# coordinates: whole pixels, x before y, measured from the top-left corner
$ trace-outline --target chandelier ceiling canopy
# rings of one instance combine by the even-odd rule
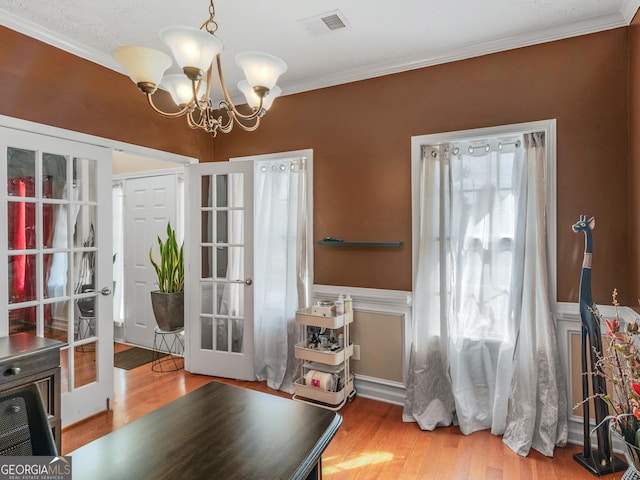
[[[242,113],[232,101],[225,84],[221,64],[222,41],[216,36],[218,25],[215,20],[215,4],[210,0],[209,18],[198,28],[180,26],[168,27],[160,31],[160,38],[170,49],[176,62],[182,70],[182,74],[164,74],[172,64],[171,58],[161,51],[141,46],[122,46],[113,50],[113,57],[126,71],[131,79],[146,96],[151,107],[158,113],[167,117],[186,116],[189,127],[205,130],[215,137],[218,131],[228,134],[236,123],[247,132],[258,128],[260,121],[277,96],[281,95],[281,90],[276,84],[278,77],[288,69],[285,62],[274,56],[256,51],[239,53],[235,58],[236,63],[243,71],[246,78],[238,83],[238,87],[246,97],[248,107]],[[178,110],[170,112],[163,111],[154,104],[153,95],[159,87],[168,91]],[[214,103],[210,93],[215,69],[224,99]]]

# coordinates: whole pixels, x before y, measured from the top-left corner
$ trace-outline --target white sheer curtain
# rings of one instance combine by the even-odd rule
[[[254,304],[255,369],[258,380],[266,380],[268,387],[292,393],[296,362],[293,350],[299,333],[295,323],[295,313],[297,309],[307,306],[309,301],[308,256],[306,249],[307,201],[305,159],[255,162],[255,209]]]
[[[53,237],[51,241],[51,248],[63,249],[68,248],[68,221],[70,220],[74,226],[76,221],[79,210],[77,203],[79,193],[78,188],[74,186],[72,189],[72,200],[71,207],[67,204],[61,204],[58,209],[54,228]],[[49,297],[59,297],[68,295],[67,289],[68,273],[68,254],[61,252],[54,253],[47,282],[47,288]],[[63,191],[63,201],[68,199],[68,190],[66,184]],[[71,209],[71,219],[68,218],[68,213],[70,207]],[[54,308],[59,307],[55,303]]]
[[[552,457],[554,445],[566,445],[568,433],[566,384],[560,364],[556,329],[548,294],[550,282],[547,266],[546,230],[544,200],[545,159],[544,136],[539,133],[525,135],[527,174],[526,189],[527,205],[525,221],[518,224],[518,242],[523,245],[522,262],[523,266],[521,296],[514,304],[515,319],[520,328],[514,357],[513,378],[509,401],[509,408],[503,442],[519,455],[527,455],[531,448]]]
[[[404,420],[418,422],[421,428],[430,430],[457,422],[463,434],[490,428],[493,434],[505,434],[504,442],[520,455],[527,455],[531,446],[550,456],[555,444],[566,442],[566,398],[560,372],[554,321],[550,310],[546,248],[543,135],[536,135],[537,144],[528,136],[424,147],[421,174],[420,240],[414,299],[414,328]],[[543,391],[527,383],[535,366],[543,387]],[[550,430],[552,424],[556,429],[553,435],[542,433]]]

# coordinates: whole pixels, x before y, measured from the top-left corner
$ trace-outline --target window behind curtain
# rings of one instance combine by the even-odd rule
[[[451,284],[454,291],[452,297],[455,325],[449,327],[452,338],[475,338],[505,340],[510,336],[510,296],[513,280],[513,256],[516,248],[517,202],[523,188],[521,184],[523,161],[522,137],[493,138],[477,142],[462,142],[451,146],[450,172],[451,206],[450,234],[451,238],[450,249],[452,272]]]

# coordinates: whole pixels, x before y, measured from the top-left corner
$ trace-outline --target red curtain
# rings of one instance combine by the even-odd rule
[[[10,248],[14,250],[22,250],[26,249],[26,204],[23,202],[11,202],[9,205],[9,221],[8,223]],[[24,299],[25,289],[26,265],[26,255],[20,254],[13,257],[13,277],[11,297],[11,301],[15,303]],[[19,197],[26,197],[26,179],[18,178],[9,179],[8,192],[10,196]]]
[[[8,239],[10,250],[36,249],[36,202],[21,202],[9,202]],[[13,256],[13,279],[9,286],[11,303],[17,303],[36,299],[36,274],[35,255],[19,254]],[[17,177],[8,179],[8,196],[35,198],[35,182],[33,177]],[[48,239],[51,233],[52,225],[52,205],[44,205],[43,210],[43,238]],[[35,323],[35,309],[27,309],[23,323]],[[51,197],[51,181],[45,181],[43,185],[43,197]],[[46,324],[51,322],[50,307],[45,313]]]

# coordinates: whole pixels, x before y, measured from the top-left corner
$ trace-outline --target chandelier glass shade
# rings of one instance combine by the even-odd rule
[[[219,130],[227,134],[237,123],[243,130],[252,131],[258,128],[260,121],[282,90],[275,83],[287,68],[286,63],[277,57],[262,52],[243,52],[235,56],[236,63],[243,71],[246,79],[238,83],[238,87],[246,97],[247,105],[243,113],[233,102],[225,85],[221,64],[222,41],[215,35],[218,26],[214,19],[215,11],[213,0],[210,0],[209,17],[200,28],[176,26],[161,30],[160,37],[170,50],[177,64],[182,70],[182,74],[164,74],[172,64],[171,57],[158,50],[137,46],[122,46],[113,50],[113,57],[125,70],[131,79],[146,96],[150,106],[159,114],[169,117],[185,116],[190,127],[204,130],[215,136]],[[167,91],[178,109],[168,113],[157,107],[152,98],[158,87]],[[217,75],[224,99],[214,103],[210,93],[214,71]]]

